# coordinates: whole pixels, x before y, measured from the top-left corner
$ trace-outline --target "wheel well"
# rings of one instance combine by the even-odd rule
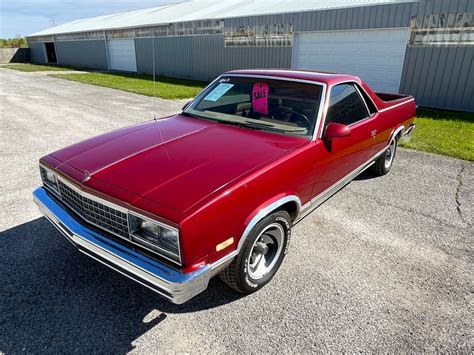
[[[392,137],[393,137],[398,141],[402,137],[402,133],[404,130],[404,126],[400,126]],[[391,138],[389,142],[390,144],[391,140]]]
[[[282,210],[286,211],[289,215],[291,219],[291,221],[294,221],[296,218],[298,214],[298,207],[296,202],[292,201],[291,201],[289,202],[288,202],[279,207],[278,210]]]

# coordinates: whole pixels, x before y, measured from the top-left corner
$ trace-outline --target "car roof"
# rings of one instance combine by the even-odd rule
[[[269,76],[293,79],[312,81],[316,82],[325,83],[329,85],[333,85],[341,82],[350,81],[360,82],[359,78],[351,75],[334,73],[303,70],[283,69],[244,69],[242,70],[235,70],[226,72],[225,74],[233,74],[259,76]]]

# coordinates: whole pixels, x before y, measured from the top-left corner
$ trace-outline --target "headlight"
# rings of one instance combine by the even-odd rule
[[[154,250],[162,256],[170,260],[180,264],[181,260],[179,242],[179,234],[177,230],[163,225],[157,222],[131,214],[129,214],[129,225],[131,238],[136,242]]]
[[[45,167],[40,166],[40,172],[43,183],[50,188],[57,192],[59,192],[57,179],[56,174],[49,170],[44,168]]]

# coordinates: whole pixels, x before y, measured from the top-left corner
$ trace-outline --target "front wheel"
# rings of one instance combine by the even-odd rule
[[[287,252],[291,233],[291,220],[289,214],[285,211],[278,211],[261,220],[252,231],[245,241],[239,253],[232,262],[220,275],[223,281],[229,286],[239,292],[247,294],[257,291],[269,282],[274,276],[278,270]]]
[[[375,160],[375,164],[373,166],[373,171],[376,175],[381,176],[387,174],[391,169],[393,165],[394,160],[397,148],[398,141],[396,137],[393,137],[387,149],[380,157]]]

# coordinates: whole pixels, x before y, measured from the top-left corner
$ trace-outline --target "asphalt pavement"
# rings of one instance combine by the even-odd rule
[[[42,74],[26,73],[0,68],[0,353],[73,352],[203,352],[418,351],[452,351],[473,352],[473,208],[474,164],[456,159],[399,149],[393,170],[381,179],[364,173],[294,227],[289,254],[273,281],[257,293],[244,297],[227,288],[219,279],[212,280],[208,290],[184,305],[173,305],[151,291],[79,253],[42,217],[32,202],[31,192],[40,182],[37,163],[40,157],[59,148],[114,129],[177,112],[185,102],[156,99],[115,90],[55,79]]]

